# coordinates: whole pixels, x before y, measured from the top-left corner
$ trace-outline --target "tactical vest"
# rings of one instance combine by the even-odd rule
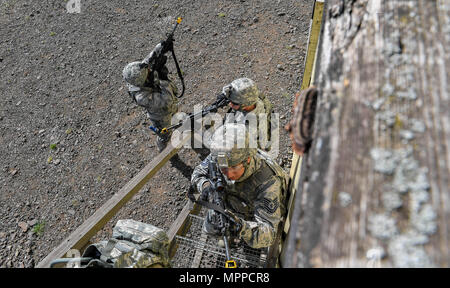
[[[287,185],[289,178],[286,172],[277,164],[274,161],[269,155],[268,153],[260,149],[257,150],[257,155],[259,155],[262,159],[266,160],[265,161],[276,175],[277,176],[282,180],[283,186],[283,191],[287,192],[286,191],[287,189]]]
[[[269,155],[268,153],[260,149],[257,150],[257,155],[259,155],[262,159],[266,160],[265,161],[275,174],[281,181],[283,186],[282,189],[285,202],[288,201],[290,195],[288,195],[289,193],[288,188],[289,178],[288,174],[284,171],[282,167],[281,167],[276,163],[274,161]]]
[[[227,201],[232,209],[239,214],[246,220],[254,214],[254,208],[252,204],[252,199],[254,199],[264,190],[268,188],[268,184],[272,186],[273,182],[269,182],[261,185],[258,183],[263,183],[274,176],[280,180],[282,192],[281,193],[282,214],[286,212],[287,202],[287,184],[288,177],[282,168],[273,161],[267,153],[259,149],[258,152],[255,156],[263,162],[259,168],[248,178],[242,182],[236,183],[234,185],[227,187]],[[270,214],[271,212],[270,205],[264,207]]]
[[[272,147],[271,142],[273,139],[271,138],[272,134],[272,132],[278,131],[278,127],[276,126],[272,127],[272,113],[274,113],[273,108],[273,106],[269,100],[264,94],[260,93],[259,94],[259,99],[262,103],[263,105],[264,112],[267,116],[266,129],[267,127],[267,140],[270,145],[265,144],[265,147],[261,147],[261,145],[258,145],[258,148],[268,151],[270,151],[271,147]],[[225,122],[230,122],[226,116],[223,121],[223,124],[227,123]],[[254,110],[253,111],[247,112],[243,112],[245,116],[248,113],[254,112],[258,114],[259,113]],[[233,109],[229,108],[226,114],[231,113],[233,113]],[[257,118],[260,115],[256,115]],[[272,128],[274,128],[274,131],[272,131]],[[247,125],[247,121],[245,124]],[[259,141],[259,137],[258,135],[258,139]]]

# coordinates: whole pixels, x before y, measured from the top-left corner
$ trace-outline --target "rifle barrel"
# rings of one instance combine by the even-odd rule
[[[179,23],[181,23],[182,19],[181,17],[178,17],[175,25],[174,26],[173,30],[172,31],[169,35],[170,35],[169,37],[174,35],[174,33]]]
[[[223,235],[223,240],[224,242],[226,255],[227,261],[231,260],[231,257],[229,249],[228,237],[225,235],[224,237]]]

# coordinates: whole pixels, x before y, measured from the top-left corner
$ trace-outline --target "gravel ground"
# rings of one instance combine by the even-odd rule
[[[283,126],[290,117],[291,104],[300,85],[313,0],[268,1],[165,1],[81,0],[81,13],[67,14],[66,1],[0,0],[0,69],[2,73],[0,84],[0,267],[33,267],[157,155],[155,137],[148,129],[149,123],[142,109],[133,103],[126,92],[121,72],[126,63],[144,57],[164,36],[178,15],[184,18],[176,33],[175,51],[185,76],[186,93],[180,104],[180,111],[191,112],[193,105],[200,103],[210,103],[223,86],[235,79],[244,76],[253,79],[261,90],[270,98]],[[108,224],[93,240],[108,238],[117,219],[129,218],[150,223],[165,229],[169,227],[185,203],[190,180],[169,162]],[[288,170],[291,154],[288,136],[281,130],[279,162]],[[192,150],[184,149],[178,154],[186,164],[194,168],[201,158]],[[175,73],[174,65],[168,67]]]

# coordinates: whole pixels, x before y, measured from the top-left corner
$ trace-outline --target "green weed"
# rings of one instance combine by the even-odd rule
[[[32,230],[33,232],[34,233],[39,236],[43,234],[45,226],[45,221],[41,221],[43,222],[37,222],[39,223],[35,224]]]

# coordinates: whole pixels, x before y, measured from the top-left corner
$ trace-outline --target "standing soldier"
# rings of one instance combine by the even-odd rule
[[[178,103],[177,94],[177,88],[175,84],[168,79],[168,70],[165,64],[168,57],[162,55],[163,46],[160,42],[147,57],[142,61],[138,61],[127,64],[123,71],[123,77],[127,84],[128,92],[134,101],[140,106],[144,107],[147,111],[147,115],[154,127],[161,129],[170,125],[172,117],[178,110],[177,103]],[[157,146],[160,152],[166,147],[171,137],[171,133],[158,135]],[[150,63],[156,59],[159,61],[154,70],[151,69]]]
[[[230,108],[227,113],[224,123],[242,123],[248,125],[251,129],[250,133],[257,133],[258,144],[258,148],[267,151],[271,150],[271,144],[276,140],[271,137],[273,135],[277,137],[278,129],[276,126],[272,127],[272,105],[266,96],[259,91],[255,83],[250,78],[240,78],[235,80],[230,84],[223,87],[223,93],[230,100],[229,104]]]
[[[224,209],[233,214],[237,224],[233,226],[232,234],[242,239],[250,246],[254,248],[268,247],[273,244],[280,224],[284,219],[286,212],[287,175],[282,168],[273,161],[264,151],[250,146],[248,128],[243,124],[226,123],[215,131],[211,140],[211,154],[200,164],[195,168],[191,178],[192,186],[202,195],[201,199],[205,200],[212,195],[212,189],[217,186],[210,177],[211,161],[219,167],[225,183],[223,191]],[[221,233],[216,225],[219,212],[209,209],[202,229],[207,233],[217,235]]]

